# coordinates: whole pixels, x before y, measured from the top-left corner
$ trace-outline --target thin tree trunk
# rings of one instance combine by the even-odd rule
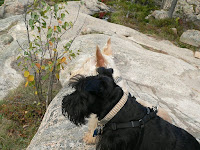
[[[172,18],[174,10],[176,6],[178,0],[173,0],[171,4],[171,6],[168,12],[169,19],[170,18]]]

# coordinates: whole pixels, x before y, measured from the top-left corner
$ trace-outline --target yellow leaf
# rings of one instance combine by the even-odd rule
[[[54,45],[53,44],[52,41],[49,41],[50,46]]]
[[[28,80],[25,85],[26,88],[28,84]]]
[[[61,63],[65,62],[66,61],[66,57],[64,57],[61,59]]]
[[[59,81],[59,73],[56,73],[56,77]]]
[[[29,75],[27,79],[27,80],[31,82],[32,81],[34,81],[34,76],[33,75]]]
[[[54,48],[53,51],[57,52],[57,50],[58,49]]]
[[[28,77],[30,75],[29,71],[25,71],[24,73],[24,77]]]
[[[50,62],[49,60],[48,64],[52,64],[51,60]]]
[[[56,31],[57,27],[55,25],[54,27],[54,31]]]
[[[61,63],[61,59],[58,59],[57,62],[60,63]]]
[[[37,70],[36,71],[39,75],[39,70]]]
[[[44,70],[45,68],[45,66],[43,66],[40,68]]]
[[[59,22],[57,23],[62,24],[62,21],[60,20],[57,21]]]
[[[52,72],[53,71],[53,67],[52,66],[49,70]]]
[[[35,95],[37,95],[37,91],[35,91]]]
[[[40,64],[39,63],[35,63],[35,64],[38,68],[39,70],[40,68]]]

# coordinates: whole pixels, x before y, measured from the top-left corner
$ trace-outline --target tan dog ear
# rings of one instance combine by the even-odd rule
[[[105,67],[106,65],[105,66],[106,62],[102,54],[101,53],[101,52],[98,46],[96,48],[96,60],[97,62],[96,67]]]
[[[104,48],[103,50],[103,54],[110,56],[112,55],[111,44],[111,38],[109,38],[107,42],[107,44]]]

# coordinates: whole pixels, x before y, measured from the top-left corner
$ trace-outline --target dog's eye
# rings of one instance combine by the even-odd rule
[[[69,74],[71,75],[73,73],[70,72]]]

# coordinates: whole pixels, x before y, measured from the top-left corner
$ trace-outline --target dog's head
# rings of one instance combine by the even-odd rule
[[[121,77],[120,71],[117,68],[114,61],[113,57],[113,53],[111,47],[111,39],[108,39],[108,40],[105,46],[102,51],[100,49],[97,45],[96,50],[96,55],[92,55],[92,56],[88,54],[82,55],[80,61],[79,59],[79,63],[72,63],[74,64],[70,67],[67,67],[67,70],[61,71],[61,77],[62,75],[61,82],[61,83],[65,84],[66,79],[68,79],[78,74],[80,74],[86,76],[96,75],[97,74],[96,69],[100,67],[111,68],[113,68],[114,72],[113,73],[113,78],[115,79],[119,77]],[[124,81],[119,82],[121,83],[116,83],[125,90],[127,89],[126,84]]]
[[[113,70],[111,69],[100,68],[96,70],[99,72],[99,75],[85,77],[81,75],[77,75],[71,78],[70,81],[69,85],[75,89],[75,90],[72,94],[65,96],[62,102],[62,111],[63,115],[68,117],[74,124],[79,125],[84,124],[85,122],[85,118],[87,118],[91,113],[95,113],[98,117],[107,104],[109,100],[111,100],[116,90],[116,88],[121,89],[115,83],[113,78],[112,77]]]

